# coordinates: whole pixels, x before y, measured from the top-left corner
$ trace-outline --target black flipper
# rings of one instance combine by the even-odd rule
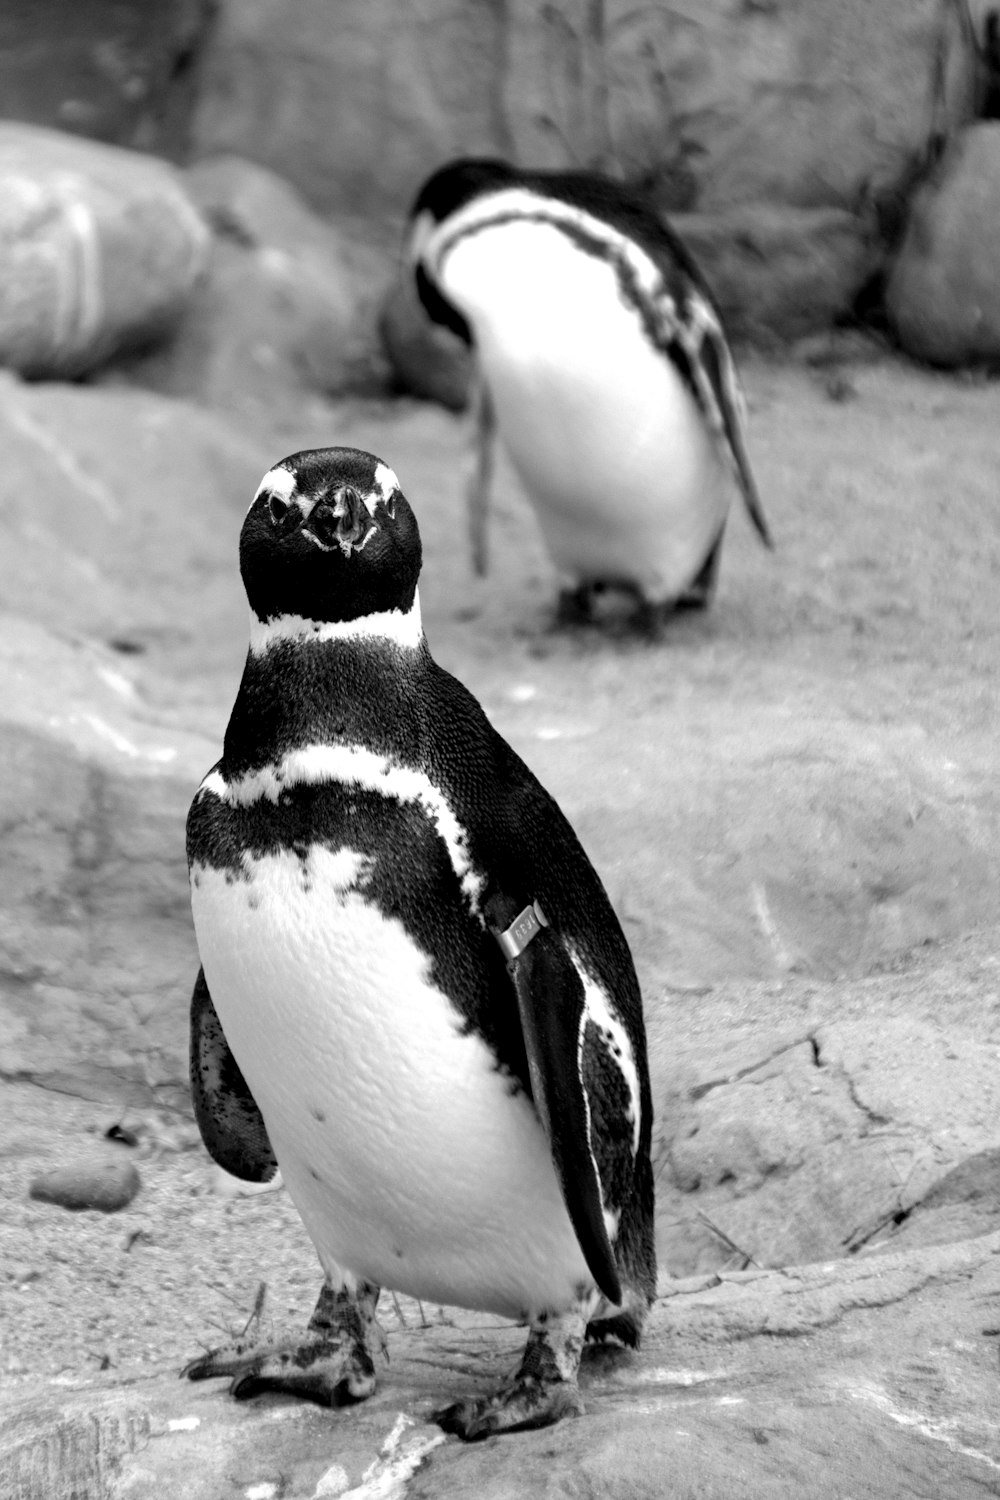
[[[727,452],[750,518],[764,545],[773,550],[774,545],[749,459],[744,435],[745,403],[738,375],[717,313],[706,291],[692,282],[679,304],[665,285],[655,307],[660,340],[686,378],[710,428]]]
[[[278,1166],[263,1118],[227,1042],[206,982],[203,969],[199,969],[192,996],[190,1019],[190,1073],[194,1113],[204,1142],[213,1159],[228,1172],[246,1181],[267,1182],[275,1176]]]
[[[579,1065],[585,1005],[584,983],[563,944],[551,928],[538,922],[538,906],[525,908],[505,896],[494,896],[487,904],[487,921],[502,944],[516,994],[528,1061],[534,1103],[548,1138],[564,1200],[581,1248],[599,1289],[615,1306],[621,1302],[622,1292],[615,1256],[607,1234],[596,1144],[592,1139],[592,1112]]]
[[[474,395],[475,417],[475,445],[474,466],[469,482],[466,499],[470,544],[473,566],[477,576],[486,576],[489,568],[489,515],[496,440],[496,421],[492,398],[480,374]]]

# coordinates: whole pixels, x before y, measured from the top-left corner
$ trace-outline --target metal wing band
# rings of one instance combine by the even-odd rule
[[[519,913],[505,930],[493,932],[508,963],[521,955],[540,930],[549,925],[538,903],[534,901]]]

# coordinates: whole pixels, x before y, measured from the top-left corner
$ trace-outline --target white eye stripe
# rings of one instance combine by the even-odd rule
[[[295,474],[288,470],[279,466],[268,471],[261,481],[254,496],[252,504],[265,492],[276,496],[289,503],[297,489],[297,480]]]
[[[383,501],[388,504],[394,494],[398,492],[400,488],[398,480],[393,470],[380,461],[376,464],[374,477],[376,486]]]
[[[352,486],[372,518],[379,503],[389,503],[400,488],[396,474],[386,465],[380,461],[376,463],[374,474],[375,488],[366,492]],[[277,465],[264,475],[253,497],[253,504],[263,493],[273,495],[289,503],[297,491],[298,480],[294,472]]]

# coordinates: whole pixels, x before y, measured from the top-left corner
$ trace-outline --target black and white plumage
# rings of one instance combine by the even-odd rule
[[[427,179],[412,208],[411,251],[418,292],[428,314],[475,346],[481,378],[478,406],[478,458],[469,494],[473,558],[478,571],[487,571],[487,523],[494,429],[498,430],[533,508],[562,584],[564,604],[585,610],[594,586],[617,585],[634,593],[648,612],[708,602],[713,592],[734,475],[754,524],[766,545],[772,542],[746,451],[743,396],[720,317],[703,279],[682,243],[643,199],[617,182],[596,174],[518,171],[504,162],[471,158],[451,162]]]
[[[194,918],[202,966],[192,1003],[192,1078],[197,1115],[207,1147],[228,1171],[264,1180],[279,1166],[327,1275],[306,1340],[274,1350],[221,1349],[188,1367],[193,1376],[233,1373],[238,1394],[277,1384],[329,1402],[371,1394],[378,1346],[373,1312],[380,1287],[532,1322],[520,1372],[494,1396],[461,1403],[439,1415],[444,1426],[466,1437],[544,1423],[579,1409],[575,1378],[584,1338],[616,1335],[635,1345],[655,1286],[650,1098],[640,995],[629,949],[597,875],[557,806],[459,683],[433,661],[421,628],[417,584],[421,555],[417,524],[392,472],[371,454],[339,448],[293,454],[266,474],[243,525],[239,555],[252,615],[250,649],[219,762],[205,778],[190,809],[187,838]]]

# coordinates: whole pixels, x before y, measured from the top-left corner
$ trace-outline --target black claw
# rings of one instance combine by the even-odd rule
[[[249,1373],[235,1377],[229,1385],[229,1394],[236,1400],[245,1401],[265,1392],[268,1383]]]
[[[468,1399],[451,1404],[432,1413],[431,1420],[445,1432],[457,1436],[467,1442],[476,1442],[497,1434],[524,1432],[550,1426],[564,1419],[581,1415],[583,1410],[575,1383],[530,1384],[515,1381],[511,1386],[503,1388],[490,1397]]]

